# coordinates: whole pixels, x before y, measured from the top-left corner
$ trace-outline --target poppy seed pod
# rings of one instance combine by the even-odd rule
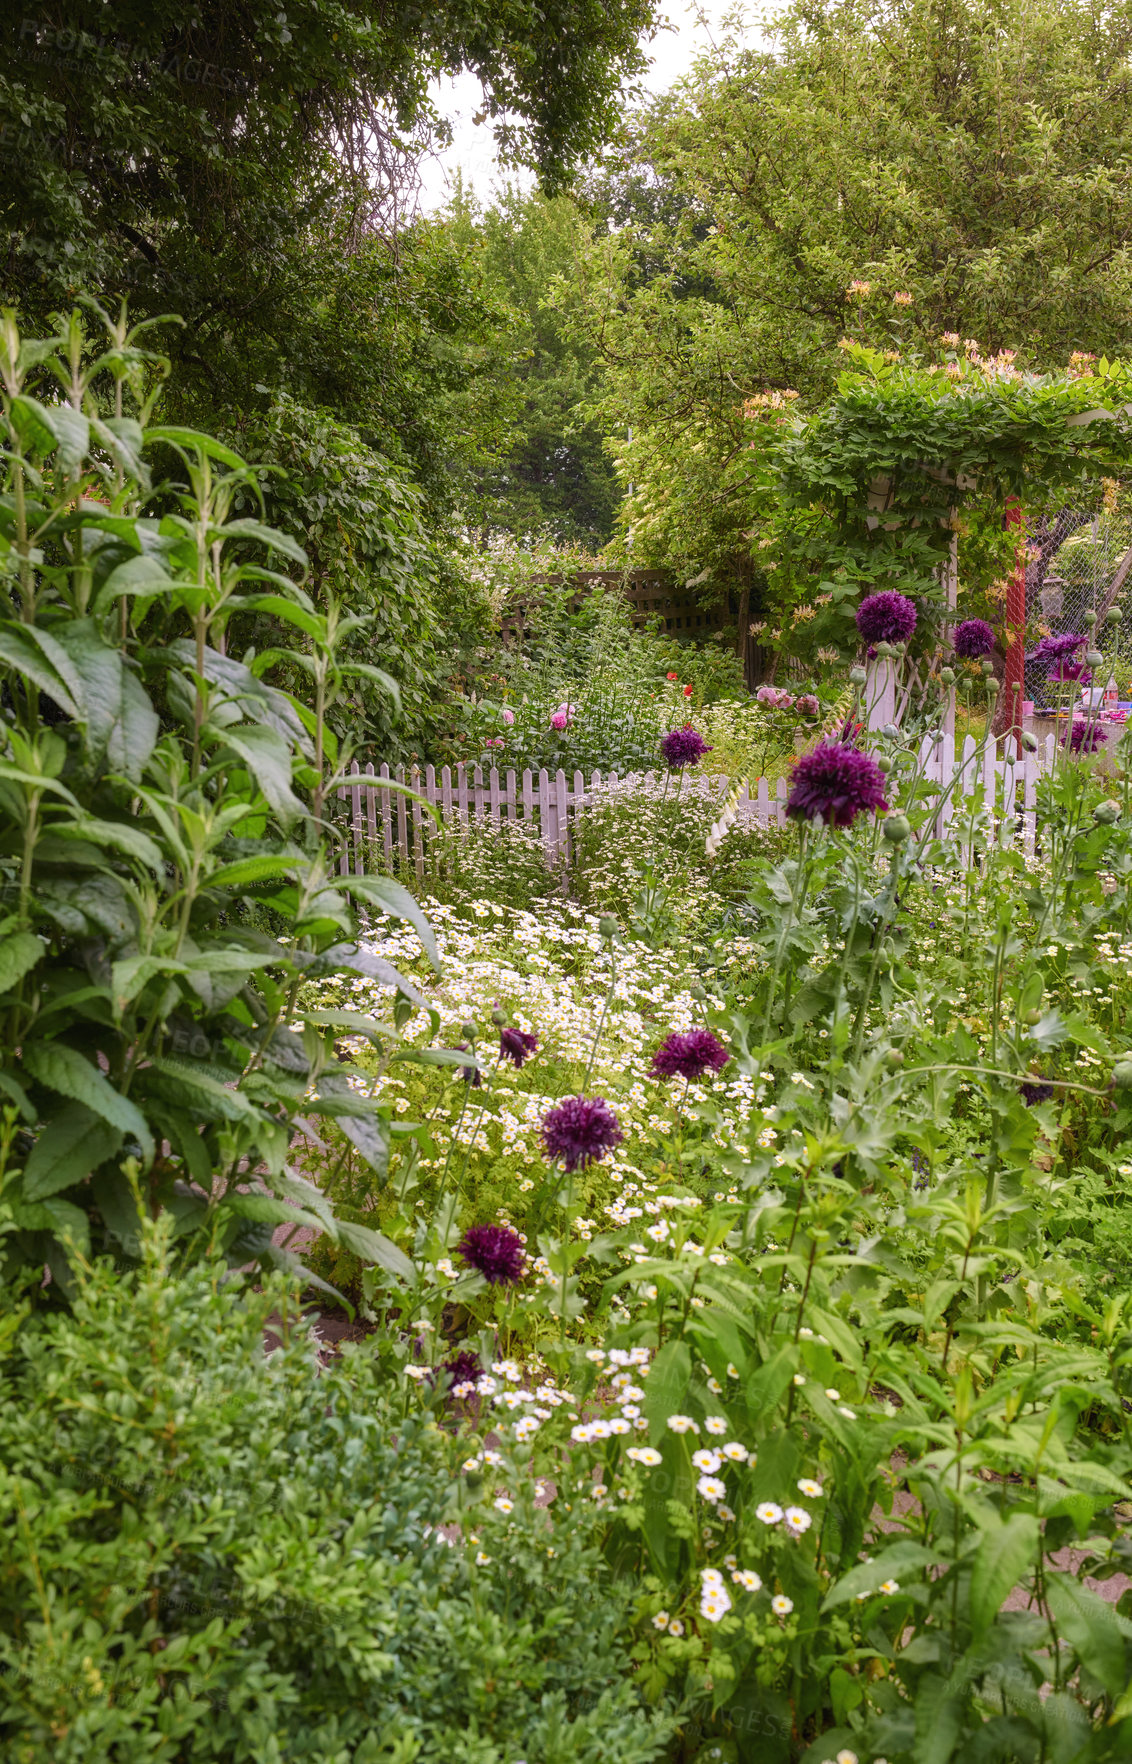
[[[857,686],[865,684],[867,677],[866,669],[858,664],[850,670],[850,679],[851,683]]]
[[[1093,817],[1100,825],[1112,825],[1119,817],[1121,812],[1119,803],[1111,799],[1103,801],[1094,808]]]
[[[610,915],[605,915],[599,919],[598,928],[600,935],[606,939],[612,939],[619,931],[618,921]]]
[[[1124,615],[1122,609],[1118,606],[1114,605],[1109,608],[1105,616],[1105,623],[1111,626],[1117,626],[1121,624]]]
[[[887,1050],[885,1057],[886,1062],[892,1069],[897,1069],[903,1065],[905,1057],[903,1053],[900,1049],[894,1047]]]
[[[883,823],[882,836],[889,843],[893,845],[900,845],[906,842],[911,833],[910,823],[903,814],[895,814],[887,817]]]
[[[1090,629],[1097,624],[1097,615],[1094,609],[1088,609],[1083,613],[1081,622],[1086,628]]]
[[[946,686],[950,686],[954,684],[956,677],[955,670],[949,666],[945,666],[940,671],[940,680]]]
[[[1089,649],[1085,655],[1085,662],[1090,669],[1097,669],[1103,665],[1104,658],[1101,651],[1094,649]]]
[[[988,677],[993,674],[994,670],[993,662],[989,658],[985,657],[980,661],[980,668],[983,674]]]
[[[470,1041],[474,1041],[477,1034],[477,1027],[475,1023],[469,1020],[464,1022],[460,1025],[460,1034]]]

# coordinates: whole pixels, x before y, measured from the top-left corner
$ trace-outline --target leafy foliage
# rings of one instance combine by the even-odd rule
[[[348,682],[359,675],[396,697],[396,683],[380,669],[339,657],[340,639],[358,622],[322,613],[277,563],[303,567],[304,551],[289,535],[233,510],[237,495],[255,495],[256,473],[228,448],[202,434],[149,421],[166,364],[121,323],[106,321],[101,353],[90,352],[77,315],[52,339],[21,339],[8,312],[2,346],[6,491],[0,510],[5,605],[0,631],[3,710],[0,767],[0,951],[6,1115],[3,1151],[16,1230],[4,1240],[6,1266],[50,1264],[57,1292],[70,1289],[69,1256],[116,1243],[128,1254],[137,1234],[124,1160],[136,1161],[150,1209],[170,1208],[185,1249],[223,1243],[234,1260],[289,1261],[271,1242],[275,1226],[307,1222],[339,1230],[317,1192],[288,1168],[299,1115],[340,1117],[380,1168],[394,1129],[381,1109],[354,1093],[333,1060],[334,1022],[307,1020],[295,1005],[303,976],[345,970],[396,973],[358,945],[351,894],[405,913],[431,948],[430,930],[411,897],[393,884],[335,877],[321,811],[344,755],[325,719]],[[311,678],[313,706],[267,683],[227,647],[230,619],[266,613],[300,638],[288,658]],[[157,449],[180,462],[181,483],[154,489],[146,457]],[[407,1274],[408,1260],[381,1238],[354,1233],[364,1252]],[[31,376],[63,394],[33,398]],[[372,1024],[371,1033],[396,1039],[395,1024]]]

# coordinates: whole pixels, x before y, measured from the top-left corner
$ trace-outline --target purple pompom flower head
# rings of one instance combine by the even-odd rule
[[[965,659],[978,659],[990,653],[996,641],[993,629],[985,620],[973,618],[961,622],[956,625],[953,635],[953,645],[956,655]]]
[[[615,1113],[603,1097],[587,1098],[580,1096],[566,1099],[549,1110],[543,1120],[540,1132],[545,1153],[550,1160],[562,1158],[566,1172],[571,1173],[601,1159],[622,1140],[623,1134]]]
[[[1086,643],[1086,634],[1070,632],[1055,636],[1043,637],[1033,652],[1025,658],[1028,662],[1055,661],[1072,654]]]
[[[1061,737],[1061,747],[1067,747],[1073,754],[1094,754],[1103,744],[1103,736],[1101,730],[1096,723],[1091,723],[1082,718],[1075,718],[1072,723],[1071,730]]]
[[[712,750],[689,723],[681,728],[669,731],[662,739],[660,743],[665,760],[670,769],[675,770],[698,763],[703,756]]]
[[[500,1037],[500,1058],[510,1060],[517,1068],[521,1068],[526,1060],[536,1052],[538,1047],[538,1040],[536,1035],[509,1026],[502,1029]]]
[[[851,745],[825,740],[795,763],[786,813],[790,817],[812,820],[819,816],[828,826],[849,827],[859,812],[886,810],[888,805],[884,797],[884,775],[871,757]]]
[[[1051,681],[1061,683],[1076,683],[1083,687],[1091,684],[1092,672],[1081,662],[1075,662],[1063,656],[1056,664],[1048,670],[1047,678]]]
[[[1030,1081],[1023,1081],[1019,1087],[1021,1097],[1027,1106],[1034,1106],[1050,1099],[1055,1094],[1051,1085],[1036,1078]]]
[[[514,1285],[523,1277],[526,1256],[524,1246],[518,1234],[506,1225],[479,1225],[468,1228],[455,1252],[491,1285]]]
[[[866,597],[856,611],[856,624],[862,639],[868,644],[905,642],[912,636],[917,624],[917,609],[912,599],[894,591],[885,591]]]
[[[705,1029],[694,1029],[689,1031],[671,1033],[653,1056],[650,1069],[652,1076],[659,1078],[679,1076],[689,1080],[702,1078],[709,1071],[719,1072],[731,1060],[728,1051],[713,1033]]]

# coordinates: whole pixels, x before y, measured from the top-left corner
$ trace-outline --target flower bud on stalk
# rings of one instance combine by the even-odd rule
[[[865,684],[867,677],[866,669],[858,664],[850,670],[850,680],[853,685],[858,686]]]
[[[598,927],[600,935],[605,939],[610,940],[619,933],[619,922],[611,916],[605,915],[599,919]]]
[[[990,677],[994,671],[994,666],[992,661],[985,656],[980,663],[980,669],[985,677]]]
[[[986,683],[986,691],[989,698],[994,699],[999,695],[1000,689],[998,681],[993,679],[988,679]]]
[[[1091,669],[1095,670],[1103,665],[1104,658],[1101,651],[1094,649],[1089,649],[1085,655],[1085,661],[1087,666]]]
[[[949,687],[954,684],[956,677],[955,670],[948,665],[940,670],[940,680],[944,685]]]
[[[900,1049],[894,1047],[888,1049],[885,1055],[886,1063],[893,1069],[898,1069],[903,1065],[905,1056]]]
[[[1119,817],[1121,812],[1119,803],[1111,799],[1106,799],[1096,806],[1093,811],[1093,819],[1102,825],[1112,825]]]
[[[491,1012],[491,1019],[494,1025],[501,1027],[507,1023],[507,1014],[497,1007]]]
[[[1038,747],[1038,740],[1032,731],[1026,730],[1021,734],[1021,744],[1025,751],[1030,752],[1035,752]]]
[[[1041,1020],[1042,1013],[1040,1009],[1032,1008],[1026,1012],[1023,1019],[1026,1025],[1032,1027],[1037,1025]]]
[[[477,1025],[473,1022],[469,1020],[464,1022],[460,1026],[460,1033],[468,1040],[474,1042],[477,1034]]]
[[[1105,623],[1111,626],[1117,626],[1121,624],[1124,616],[1122,609],[1118,605],[1113,605],[1107,611],[1105,617]]]
[[[882,836],[890,844],[896,846],[901,845],[907,841],[911,834],[911,828],[907,817],[902,814],[895,814],[887,817],[882,825]]]
[[[1089,630],[1097,624],[1097,615],[1094,609],[1087,609],[1082,615],[1082,623]]]

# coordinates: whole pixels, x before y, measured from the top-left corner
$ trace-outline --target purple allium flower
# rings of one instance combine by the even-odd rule
[[[690,724],[670,731],[662,739],[660,744],[667,764],[673,770],[697,764],[704,755],[712,750]]]
[[[953,635],[953,644],[956,655],[966,659],[978,659],[990,653],[996,641],[993,629],[985,620],[973,618],[961,622],[956,625]]]
[[[884,775],[871,757],[851,745],[824,740],[795,763],[786,813],[791,817],[811,820],[820,815],[827,824],[848,828],[859,812],[885,810],[888,806],[884,796]]]
[[[1083,687],[1089,685],[1092,679],[1092,671],[1086,668],[1083,662],[1075,662],[1063,657],[1055,666],[1050,668],[1047,675],[1049,680],[1060,683],[1076,683]]]
[[[694,1029],[689,1031],[671,1033],[653,1055],[650,1071],[652,1076],[659,1078],[678,1076],[691,1080],[701,1078],[709,1071],[720,1071],[729,1061],[731,1056],[715,1035],[707,1029]]]
[[[541,1125],[541,1138],[546,1155],[551,1159],[562,1158],[566,1172],[573,1172],[601,1159],[622,1140],[623,1134],[615,1113],[603,1097],[587,1098],[579,1096],[565,1099],[547,1112]]]
[[[916,629],[917,613],[915,604],[910,598],[894,591],[884,591],[864,598],[856,611],[856,622],[859,633],[866,643],[874,644],[882,642],[894,643],[908,640]]]
[[[509,1227],[500,1225],[478,1225],[467,1229],[456,1251],[469,1266],[481,1275],[490,1284],[514,1285],[522,1278],[526,1259],[524,1246],[518,1234]]]
[[[1091,754],[1096,752],[1103,743],[1103,735],[1099,726],[1082,718],[1075,718],[1069,732],[1061,737],[1061,747],[1068,747],[1073,754]]]
[[[509,1026],[502,1029],[500,1037],[500,1057],[510,1060],[517,1068],[521,1068],[526,1060],[536,1052],[538,1047],[538,1039],[536,1035]]]
[[[1072,654],[1087,641],[1086,634],[1073,632],[1042,638],[1033,652],[1025,658],[1028,662],[1053,661]]]
[[[1020,1094],[1027,1106],[1033,1106],[1047,1100],[1053,1096],[1053,1088],[1050,1084],[1039,1081],[1024,1082],[1019,1085]]]

